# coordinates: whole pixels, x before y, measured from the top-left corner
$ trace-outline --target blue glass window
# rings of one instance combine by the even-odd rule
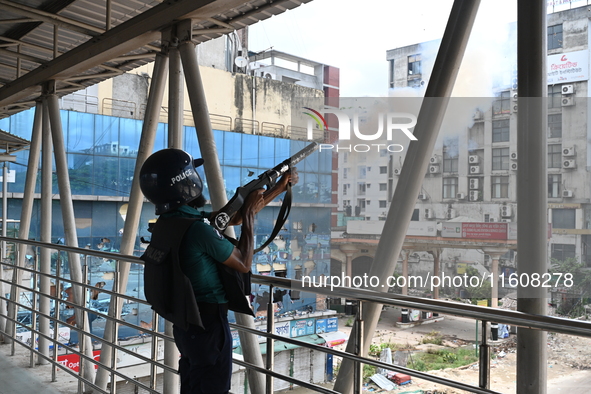
[[[225,132],[224,139],[224,144],[223,155],[219,158],[222,160],[222,164],[227,165],[236,166],[240,166],[241,162],[242,134],[237,133]]]
[[[252,169],[258,167],[259,148],[258,144],[259,140],[259,136],[244,134],[242,140],[242,166],[248,168]]]

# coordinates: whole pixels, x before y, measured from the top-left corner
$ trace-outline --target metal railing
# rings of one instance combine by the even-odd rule
[[[31,356],[31,367],[35,354],[52,364],[52,380],[56,379],[56,369],[60,368],[78,379],[80,385],[86,385],[104,393],[114,393],[117,385],[111,385],[110,391],[105,391],[83,377],[82,369],[77,373],[61,365],[58,360],[58,351],[66,351],[109,371],[112,383],[118,378],[152,393],[157,393],[157,368],[176,373],[176,362],[158,362],[157,342],[161,340],[170,342],[174,339],[158,332],[157,316],[153,313],[151,330],[130,323],[120,318],[117,310],[114,317],[86,307],[86,298],[83,307],[63,298],[56,291],[56,296],[41,293],[36,285],[41,274],[37,268],[19,267],[10,263],[2,263],[2,267],[13,268],[13,280],[0,278],[0,284],[11,286],[11,295],[8,299],[1,293],[0,300],[8,304],[8,314],[4,316],[12,329],[5,330],[4,335],[9,334],[13,349],[16,343],[28,349]],[[474,393],[496,393],[488,388],[489,372],[489,355],[486,330],[483,330],[480,357],[479,386],[475,386],[404,367],[386,363],[362,356],[363,307],[367,302],[458,316],[482,321],[483,327],[489,322],[504,323],[514,326],[579,336],[591,337],[591,323],[582,321],[497,309],[438,300],[384,293],[366,289],[345,287],[304,287],[302,281],[254,274],[253,282],[270,287],[270,295],[275,287],[290,290],[297,290],[360,301],[352,337],[348,340],[353,342],[355,350],[354,354],[273,334],[274,319],[267,319],[266,332],[231,324],[234,329],[266,337],[267,349],[272,350],[275,340],[352,360],[356,364],[354,393],[361,393],[362,365],[366,364]],[[152,345],[150,356],[143,356],[133,352],[118,343],[112,345],[113,356],[118,352],[128,353],[150,366],[150,384],[146,385],[118,369],[116,364],[105,365],[85,355],[83,350],[69,344],[60,343],[58,336],[59,326],[65,323],[60,319],[59,308],[61,304],[71,307],[78,311],[95,313],[102,318],[114,320],[117,326],[129,327],[143,331]],[[144,264],[137,257],[44,243],[0,237],[0,241],[58,250],[58,259],[61,252],[78,253],[86,258],[93,256],[115,262],[114,289],[118,281],[118,264]],[[233,363],[268,375],[267,394],[273,391],[273,378],[277,378],[320,393],[336,393],[336,391],[274,372],[274,351],[266,351],[265,369],[237,359]],[[31,342],[17,339],[17,307],[31,312],[31,324],[20,324],[22,330],[31,331]],[[58,289],[61,281],[93,290],[92,284],[74,282],[62,274],[57,263],[55,274],[45,274],[48,278],[55,281]],[[55,302],[54,313],[45,313],[38,310],[36,302],[38,297],[48,297]],[[114,298],[147,305],[143,299],[104,289],[100,289]],[[35,347],[37,336],[52,342],[53,348],[49,357]],[[37,317],[50,320],[54,326],[53,334],[42,332],[35,326]],[[79,335],[78,343],[83,344],[82,337],[88,336],[98,343],[104,340],[100,337],[70,325]],[[17,282],[17,271],[30,274],[32,286],[26,286]],[[34,293],[30,306],[22,303],[17,295],[23,292]],[[268,316],[273,316],[272,303],[268,309]]]

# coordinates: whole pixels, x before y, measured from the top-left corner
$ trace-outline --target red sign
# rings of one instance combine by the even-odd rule
[[[473,223],[467,222],[469,223],[462,223],[462,238],[480,239],[499,240],[507,240],[507,223]]]
[[[77,354],[71,353],[73,354],[58,355],[58,362],[62,365],[76,372],[79,372],[80,356]],[[93,350],[93,359],[98,362],[100,358],[100,350]],[[95,363],[95,369],[98,369],[98,365]]]

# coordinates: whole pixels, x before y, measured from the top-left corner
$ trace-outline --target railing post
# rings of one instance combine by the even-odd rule
[[[482,320],[482,341],[480,346],[479,359],[479,387],[484,389],[488,389],[490,384],[490,347],[487,343],[487,321]]]
[[[114,372],[117,368],[117,350],[115,346],[110,347],[111,352],[110,363],[111,370],[110,387],[110,394],[116,394],[116,376]],[[114,293],[120,293],[120,261],[116,259],[116,265],[114,273],[113,290]],[[112,296],[109,308],[113,312],[111,316],[118,317],[118,309],[119,301],[118,297]],[[113,320],[111,330],[113,344],[117,344],[118,340],[118,331],[119,325],[117,321]]]
[[[355,354],[360,357],[363,357],[363,349],[364,345],[363,342],[364,338],[363,329],[363,308],[362,301],[358,301],[358,309],[357,316],[355,324],[356,329],[355,346]],[[363,363],[359,362],[355,362],[354,377],[354,384],[353,391],[355,394],[359,394],[362,392],[363,380]]]
[[[273,299],[274,285],[271,284],[269,287],[269,300],[267,308],[267,333],[274,333],[274,318]],[[267,336],[266,341],[266,369],[272,371],[274,367],[274,339]],[[274,390],[273,377],[267,374],[266,377],[266,394],[273,394]]]
[[[37,287],[38,279],[38,272],[33,273],[32,295],[31,308],[32,308],[31,315],[31,320],[30,357],[30,368],[35,368],[35,352],[34,352],[37,335],[35,332],[37,325],[37,315],[35,312],[37,309],[37,297],[38,285]]]
[[[53,356],[52,371],[52,382],[57,381],[57,371],[58,353],[59,325],[60,319],[61,297],[62,299],[61,290],[61,283],[60,279],[61,275],[61,267],[60,254],[58,250],[56,261],[56,277],[55,298],[56,296],[54,311],[55,314],[54,319],[53,346],[53,351],[52,358]]]

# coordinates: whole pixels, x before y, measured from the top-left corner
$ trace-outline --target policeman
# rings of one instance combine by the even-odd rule
[[[208,224],[207,219],[215,214],[201,210],[206,201],[202,194],[203,183],[196,169],[205,162],[179,149],[170,148],[156,152],[146,160],[140,171],[140,187],[147,199],[154,204],[159,217],[152,230],[150,244],[142,258],[145,262],[144,289],[147,300],[160,315],[172,322],[175,342],[181,354],[179,369],[181,381],[181,394],[208,393],[229,393],[232,370],[232,341],[227,316],[228,310],[254,315],[245,295],[250,293],[250,285],[244,279],[250,272],[254,250],[254,215],[285,190],[289,182],[297,182],[297,172],[285,174],[273,187],[266,191],[262,189],[251,192],[247,197],[241,209],[232,220],[231,225],[241,224],[240,238],[235,246]]]

